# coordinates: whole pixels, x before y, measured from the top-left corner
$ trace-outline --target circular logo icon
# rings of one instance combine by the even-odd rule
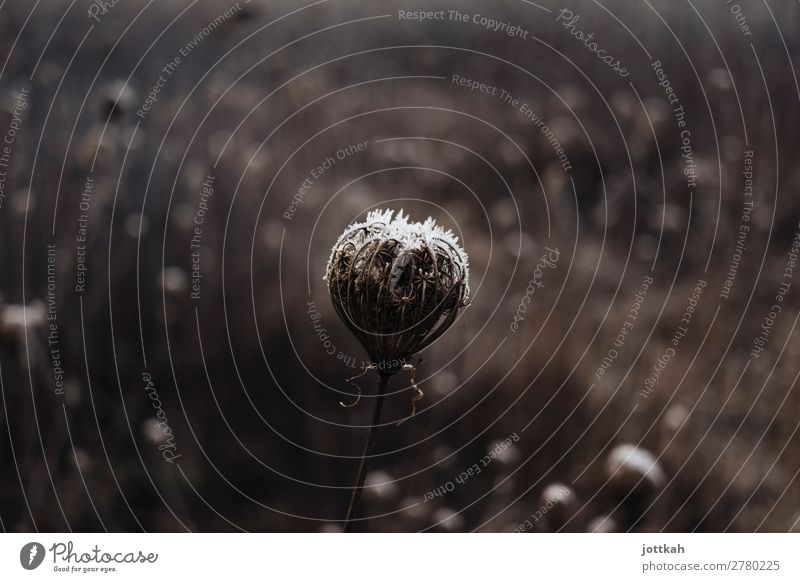
[[[32,570],[41,565],[45,557],[45,549],[42,544],[35,542],[30,542],[23,546],[20,552],[20,562],[23,568],[27,570]]]

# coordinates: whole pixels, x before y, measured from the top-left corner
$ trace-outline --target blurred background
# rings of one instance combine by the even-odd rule
[[[458,235],[470,257],[472,302],[445,336],[425,352],[413,375],[425,395],[410,420],[412,374],[394,375],[369,470],[357,531],[789,531],[800,517],[798,418],[798,280],[792,280],[800,214],[798,148],[798,3],[571,1],[567,7],[548,2],[265,2],[25,2],[0,2],[0,337],[0,524],[5,531],[336,531],[341,525],[369,422],[377,375],[363,371],[366,355],[335,315],[322,277],[331,246],[344,228],[374,208],[402,208],[418,221],[431,216]],[[422,22],[399,12],[443,11]]]

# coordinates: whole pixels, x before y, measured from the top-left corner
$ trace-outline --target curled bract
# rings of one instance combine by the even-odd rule
[[[395,373],[410,358],[428,346],[445,332],[455,320],[459,310],[467,304],[469,296],[467,255],[452,232],[441,227],[431,217],[423,222],[411,222],[401,209],[397,214],[391,210],[369,212],[365,221],[349,225],[332,248],[325,275],[332,302],[339,316],[367,350],[370,360],[383,373]]]

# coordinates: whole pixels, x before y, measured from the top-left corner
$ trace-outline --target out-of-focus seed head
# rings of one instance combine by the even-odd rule
[[[442,532],[457,532],[462,531],[465,525],[465,520],[462,515],[450,508],[439,508],[433,515],[431,519],[435,525],[435,530]]]
[[[104,87],[101,91],[101,98],[99,104],[99,111],[102,119],[110,118],[110,122],[115,122],[120,120],[130,112],[136,108],[137,95],[131,86],[123,80],[115,80]]]
[[[668,430],[672,432],[678,431],[683,425],[689,413],[686,407],[680,404],[675,404],[668,409],[664,417],[663,423]]]
[[[542,492],[539,499],[540,506],[539,511],[542,515],[547,531],[554,532],[560,530],[574,515],[578,507],[578,499],[573,489],[561,483],[553,483],[545,488]]]
[[[26,305],[10,305],[0,306],[0,342],[11,347],[16,350],[21,369],[35,369],[40,363],[44,355],[45,344],[44,331],[46,324],[46,315],[45,304],[40,300],[35,300]]]
[[[76,468],[82,472],[90,470],[92,463],[91,457],[86,450],[79,447],[75,447],[73,451],[73,456],[71,460],[73,464]]]
[[[80,383],[73,379],[69,379],[64,384],[64,393],[66,404],[71,407],[76,407],[81,403],[82,397],[82,389]]]
[[[437,225],[431,217],[421,223],[409,221],[402,211],[385,210],[369,212],[365,222],[350,224],[334,245],[327,265],[325,278],[334,307],[342,320],[365,347],[372,363],[385,373],[395,372],[410,358],[428,346],[445,332],[455,320],[458,312],[468,301],[468,257],[452,232]]]
[[[161,284],[166,295],[170,297],[179,297],[187,292],[189,282],[186,273],[179,267],[167,267],[162,271],[161,278]]]
[[[157,418],[152,417],[145,420],[142,424],[141,428],[143,436],[152,443],[160,445],[166,441],[166,435]]]
[[[666,476],[661,466],[653,454],[642,448],[632,444],[622,444],[613,449],[606,460],[605,468],[611,483],[617,490],[626,494],[632,491],[636,491],[644,493],[650,493],[662,488],[666,481]]]
[[[501,463],[507,465],[512,465],[519,461],[520,457],[520,452],[516,446],[503,440],[497,440],[490,443],[485,453],[495,458]]]
[[[0,336],[11,342],[18,342],[24,345],[26,332],[30,334],[42,329],[45,323],[45,307],[43,303],[39,301],[34,301],[27,305],[7,305],[1,308],[0,315]]]
[[[613,533],[617,532],[617,524],[613,517],[606,515],[601,515],[590,520],[587,526],[587,531],[591,533]]]
[[[365,494],[375,500],[389,500],[396,496],[398,488],[393,478],[389,473],[382,471],[374,471],[367,474],[364,484],[365,490]]]

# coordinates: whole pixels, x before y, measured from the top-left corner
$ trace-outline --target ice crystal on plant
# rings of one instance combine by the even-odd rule
[[[365,221],[349,225],[332,248],[324,279],[328,282],[331,299],[340,317],[366,348],[373,364],[392,362],[390,366],[397,366],[432,343],[454,322],[458,311],[466,305],[469,296],[468,277],[468,256],[452,232],[441,227],[430,217],[423,222],[413,222],[401,211],[397,213],[389,209],[369,212]]]

